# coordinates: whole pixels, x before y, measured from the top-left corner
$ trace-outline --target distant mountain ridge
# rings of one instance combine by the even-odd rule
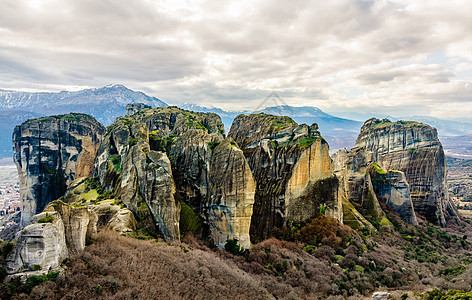
[[[155,107],[168,107],[166,103],[155,97],[148,96],[142,92],[134,91],[120,84],[114,84],[99,88],[86,89],[78,91],[46,92],[25,92],[5,90],[0,89],[0,157],[12,157],[12,142],[11,138],[14,127],[31,118],[75,112],[83,113],[91,115],[104,125],[109,125],[119,116],[124,116],[126,113],[126,105],[130,103],[143,103]]]
[[[89,114],[105,125],[110,125],[117,117],[126,115],[126,105],[130,103],[142,103],[155,107],[165,107],[169,105],[156,97],[149,96],[142,92],[132,90],[120,84],[113,84],[98,88],[93,88],[70,92],[66,91],[58,92],[23,92],[0,89],[0,157],[12,157],[11,134],[15,126],[30,118],[76,112]],[[313,123],[318,123],[322,135],[328,142],[332,150],[343,148],[349,149],[354,146],[357,135],[360,131],[363,122],[335,116],[325,112],[318,108],[309,106],[297,107],[283,105],[268,107],[255,111],[244,110],[238,111],[228,111],[214,107],[207,107],[196,104],[183,104],[178,107],[198,112],[210,112],[218,114],[221,118],[228,133],[233,121],[239,114],[264,113],[281,116],[287,115],[300,124],[305,123],[309,125]],[[449,136],[463,136],[472,134],[472,123],[452,121],[423,116],[404,119],[423,122],[437,128],[441,140]],[[448,147],[448,140],[445,139],[444,147],[454,153],[453,149],[457,141]],[[399,118],[390,117],[393,122]]]
[[[11,110],[20,110],[33,112],[46,115],[57,114],[62,114],[72,112],[79,112],[89,114],[105,125],[111,124],[117,116],[125,115],[125,106],[130,103],[143,103],[155,107],[168,106],[166,103],[157,98],[149,96],[141,92],[131,90],[120,84],[114,84],[99,88],[87,89],[73,92],[63,91],[57,93],[47,92],[39,92],[35,93],[0,90],[0,111]]]

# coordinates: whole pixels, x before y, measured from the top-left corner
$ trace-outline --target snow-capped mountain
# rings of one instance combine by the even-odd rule
[[[155,107],[169,106],[157,98],[149,96],[141,92],[131,90],[120,84],[115,84],[100,88],[86,89],[72,92],[64,91],[56,93],[48,92],[38,92],[34,93],[5,90],[0,90],[0,157],[7,157],[12,155],[12,146],[11,137],[14,127],[28,119],[42,116],[62,114],[73,112],[77,112],[89,114],[93,116],[100,122],[105,125],[109,125],[119,116],[124,116],[126,112],[125,106],[130,103],[143,103]]]
[[[56,93],[41,92],[37,93],[21,92],[16,91],[0,90],[0,110],[18,110],[29,111],[44,115],[61,114],[72,112],[79,112],[89,114],[105,125],[111,124],[117,116],[125,115],[125,106],[130,103],[143,103],[154,107],[167,106],[167,104],[157,98],[149,96],[141,92],[131,90],[122,85],[115,84],[99,88],[81,90],[72,92],[64,91]]]

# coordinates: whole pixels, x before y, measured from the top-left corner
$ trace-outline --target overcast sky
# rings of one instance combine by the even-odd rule
[[[173,104],[186,102],[232,109],[255,108],[274,90],[289,104],[297,106],[310,105],[331,112],[374,112],[400,116],[427,115],[444,118],[472,119],[472,0],[416,1],[410,0],[388,1],[318,1],[290,0],[234,1],[68,0],[0,0],[0,89],[38,91],[74,90],[120,83]]]

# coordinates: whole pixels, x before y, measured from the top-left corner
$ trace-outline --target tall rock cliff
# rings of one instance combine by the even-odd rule
[[[273,227],[282,227],[289,219],[295,221],[304,221],[315,215],[322,205],[326,205],[326,211],[340,220],[342,215],[340,201],[337,194],[338,182],[334,176],[328,145],[320,135],[316,124],[310,125],[298,125],[288,117],[282,117],[263,114],[239,115],[234,121],[228,136],[234,139],[243,151],[257,184],[255,195],[254,211],[251,223],[251,233],[263,237],[269,236]]]
[[[373,188],[380,199],[381,199],[392,207],[397,212],[402,216],[404,220],[413,225],[418,225],[413,203],[411,199],[411,194],[409,186],[404,173],[401,171],[395,170],[383,171],[377,164],[373,163],[369,168],[372,179]]]
[[[142,226],[149,226],[149,216],[154,222],[155,226],[154,230],[171,240],[180,240],[180,202],[185,203],[201,216],[208,224],[213,239],[221,248],[228,239],[237,238],[243,247],[249,248],[249,225],[252,214],[253,192],[255,185],[251,181],[252,176],[241,150],[235,145],[223,144],[224,132],[222,121],[216,114],[191,112],[173,107],[141,110],[132,115],[119,119],[109,127],[98,152],[95,168],[95,174],[106,189],[114,192],[121,201],[143,219]],[[234,173],[228,174],[220,173],[224,166],[230,166]],[[146,228],[152,233],[153,228]]]
[[[134,117],[129,116],[119,119],[109,126],[97,153],[94,175],[98,177],[102,186],[107,190],[114,193],[117,199],[121,201],[139,217],[141,227],[152,233],[160,233],[166,238],[173,240],[180,240],[179,225],[179,219],[180,205],[174,200],[175,186],[169,160],[165,152],[151,150],[149,143],[149,133],[147,125]]]
[[[389,204],[409,223],[414,225],[418,224],[410,195],[409,187],[406,181],[394,180],[393,177],[383,177],[387,172],[383,171],[377,164],[367,162],[366,153],[363,148],[354,148],[349,152],[343,149],[332,156],[335,163],[335,174],[340,180],[340,192],[343,198],[344,223],[356,229],[364,227],[372,228],[382,226],[392,226],[381,207],[379,201],[383,201]],[[396,170],[394,178],[404,178],[404,173]]]
[[[42,211],[48,203],[62,196],[66,190],[66,186],[76,178],[91,175],[96,152],[105,129],[101,124],[92,117],[84,114],[72,113],[68,114],[29,120],[16,127],[13,133],[14,153],[14,160],[18,169],[20,184],[20,196],[23,203],[21,222],[23,227],[29,224],[32,216]]]
[[[368,165],[365,159],[365,154],[363,149],[354,149],[348,153],[344,148],[333,155],[334,165],[335,165],[334,172],[340,181],[339,190],[340,196],[343,200],[343,222],[353,228],[358,229],[363,227],[367,227],[371,229],[375,229],[372,223],[381,224],[386,217],[373,190],[369,174],[366,169]]]
[[[409,186],[415,211],[424,216],[428,220],[437,224],[445,225],[447,217],[456,216],[456,212],[450,201],[447,189],[446,166],[444,151],[438,138],[436,129],[421,123],[410,121],[391,122],[386,119],[381,120],[373,118],[365,122],[356,141],[356,147],[365,148],[368,162],[376,162],[384,170],[398,170],[404,172]]]
[[[250,238],[249,233],[253,208],[256,184],[249,166],[245,159],[243,152],[236,146],[234,141],[230,138],[226,138],[223,142],[216,147],[213,152],[210,163],[210,173],[209,196],[203,206],[204,211],[210,230],[213,239],[219,247],[224,248],[225,242],[229,239],[237,239],[241,247],[248,249],[250,246]]]

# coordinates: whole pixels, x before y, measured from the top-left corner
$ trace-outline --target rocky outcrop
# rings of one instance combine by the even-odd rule
[[[409,185],[403,172],[396,170],[391,170],[387,172],[374,165],[370,166],[370,174],[372,174],[373,189],[374,189],[379,198],[394,208],[394,209],[404,220],[413,225],[418,225],[418,223],[411,197]]]
[[[456,212],[449,199],[447,188],[445,155],[435,129],[425,124],[411,121],[390,122],[388,119],[380,120],[374,118],[365,122],[356,142],[356,147],[365,149],[367,161],[377,163],[383,170],[398,170],[404,172],[408,183],[415,211],[430,221],[438,224],[445,225],[447,217],[456,217]]]
[[[193,129],[176,138],[170,149],[171,163],[173,167],[173,172],[177,188],[176,197],[178,200],[186,203],[199,212],[202,212],[201,208],[203,204],[210,195],[210,167],[212,155],[212,147],[221,142],[221,138],[216,134],[210,134],[200,129]]]
[[[159,233],[167,239],[180,240],[179,224],[180,200],[202,214],[202,205],[209,196],[209,173],[211,154],[210,144],[220,142],[224,133],[223,124],[216,114],[196,113],[172,107],[167,108],[146,109],[127,117],[121,118],[111,125],[100,146],[95,165],[95,174],[106,189],[115,193],[120,200],[144,221],[139,225],[146,226],[148,231]],[[149,217],[155,225],[154,229],[149,226]]]
[[[41,223],[37,223],[27,226],[17,234],[17,241],[13,250],[6,259],[6,270],[8,274],[12,274],[24,271],[31,271],[37,269],[48,270],[57,267],[69,255],[66,243],[64,224],[58,213],[44,213],[37,215],[37,219],[48,217],[53,218],[52,222]]]
[[[61,201],[54,201],[51,205],[56,211],[60,211],[65,223],[72,223],[67,221],[70,214],[69,210],[73,208],[87,208],[88,216],[83,216],[84,219],[89,218],[88,236],[95,231],[101,226],[105,226],[118,232],[123,235],[132,234],[136,228],[136,221],[132,212],[120,201],[114,198],[115,194],[108,194],[101,188],[97,179],[88,177],[83,177],[77,179],[70,184],[63,199],[67,206]],[[81,226],[72,224],[73,225],[69,226],[73,229]],[[81,252],[81,248],[76,252]]]
[[[344,214],[343,219],[344,223],[356,229],[364,227],[375,229],[372,224],[388,226],[391,225],[380,205],[373,188],[371,178],[369,173],[364,150],[359,148],[354,148],[349,152],[345,149],[339,150],[333,157],[335,168],[334,172],[340,181],[339,190],[340,196],[343,200],[343,210]]]
[[[135,228],[135,221],[131,211],[115,203],[113,199],[93,203],[98,196],[88,198],[92,195],[96,194],[96,190],[87,190],[88,178],[81,178],[74,181],[72,188],[67,191],[65,198],[72,202],[66,203],[59,201],[54,201],[48,205],[42,213],[33,216],[32,223],[17,233],[15,248],[7,258],[6,267],[8,273],[12,274],[25,271],[41,270],[46,271],[58,267],[65,258],[83,252],[87,241],[96,233],[99,226],[106,226],[122,234],[132,233]]]
[[[166,154],[158,151],[150,150],[147,144],[142,143],[131,147],[128,153],[124,158],[122,166],[123,170],[121,185],[121,199],[123,203],[132,209],[137,210],[143,205],[148,207],[155,223],[160,232],[166,239],[175,240],[180,240],[179,222],[180,208],[179,203],[174,199],[175,187],[170,162]]]
[[[54,116],[29,120],[16,127],[13,133],[14,159],[18,169],[20,185],[20,196],[23,203],[21,222],[23,227],[29,224],[32,216],[42,211],[47,204],[63,195],[68,184],[78,177],[91,175],[97,148],[105,131],[104,127],[92,117],[84,114],[71,113],[66,115]]]
[[[274,116],[263,114],[240,115],[234,121],[228,136],[234,139],[243,151],[257,184],[253,216],[251,223],[251,233],[263,237],[267,237],[274,227],[282,227],[290,217],[295,221],[304,221],[315,215],[320,209],[320,205],[326,205],[326,211],[339,219],[342,214],[340,200],[337,194],[337,179],[332,176],[332,163],[328,154],[329,150],[328,145],[320,135],[316,123],[311,126],[296,124],[291,118]]]
[[[152,109],[152,107],[143,103],[131,103],[126,105],[126,116],[130,116],[142,110],[147,109]]]
[[[210,194],[203,208],[210,230],[212,238],[219,247],[223,249],[227,240],[232,239],[238,240],[241,247],[249,250],[250,244],[250,237],[249,233],[253,208],[256,184],[249,166],[245,159],[243,152],[237,147],[231,138],[227,138],[215,148],[212,154],[210,172],[209,177],[210,181],[209,188]]]
[[[180,206],[174,199],[175,188],[170,163],[165,153],[159,151],[151,150],[149,143],[149,132],[146,124],[132,117],[126,117],[118,120],[109,128],[98,151],[94,174],[99,178],[101,184],[106,190],[110,191],[140,218],[139,225],[151,233],[161,234],[166,238],[174,240],[180,240],[178,227]]]

